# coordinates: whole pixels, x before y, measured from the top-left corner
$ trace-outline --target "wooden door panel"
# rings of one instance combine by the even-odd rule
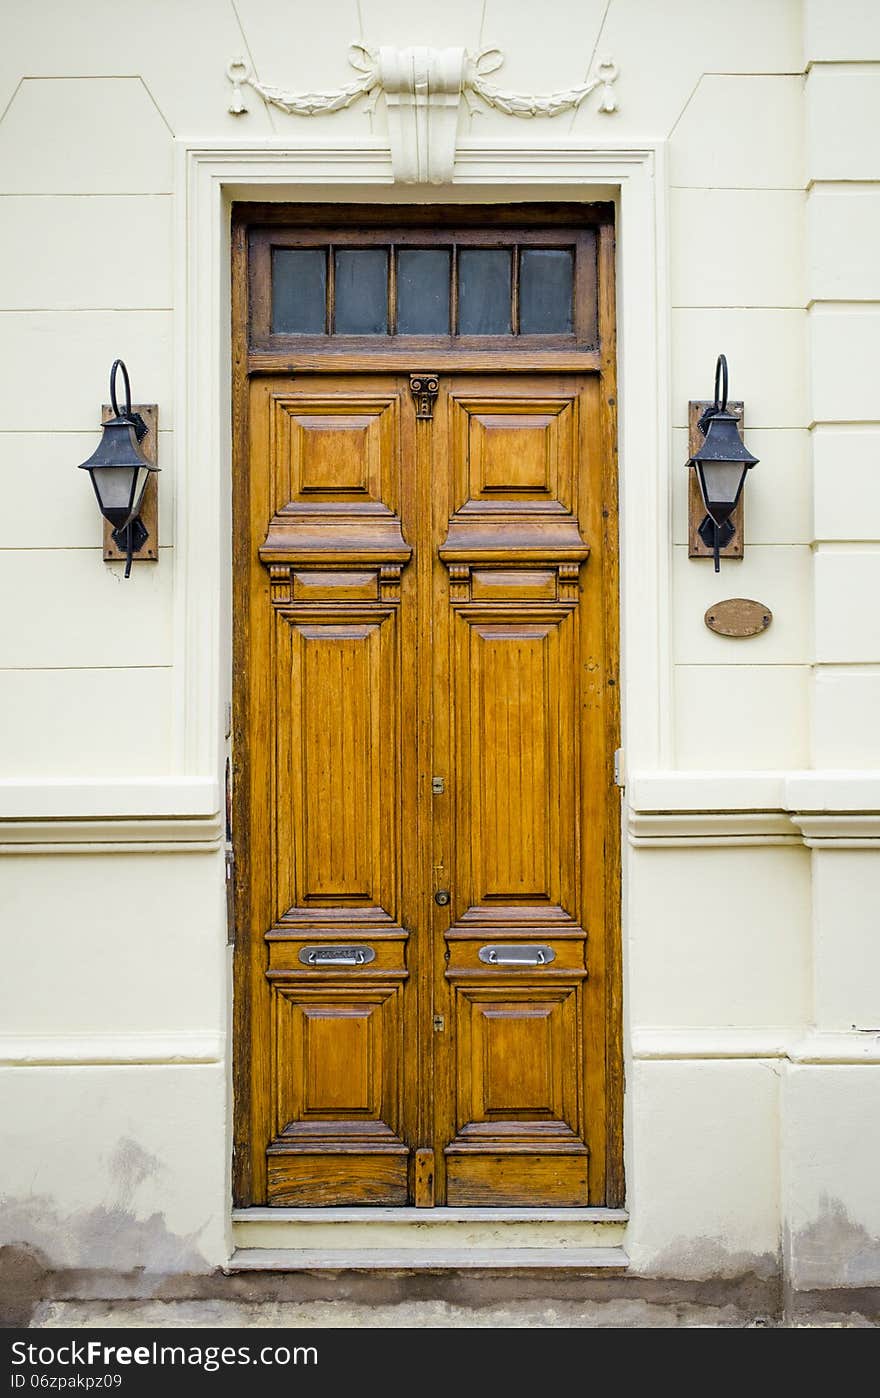
[[[610,761],[617,740],[613,229],[606,210],[480,211],[404,210],[349,209],[337,231],[326,227],[328,209],[270,208],[234,216],[234,833],[237,859],[235,1184],[238,1202],[288,1205],[426,1204],[547,1206],[622,1202],[616,888],[619,832]],[[510,335],[468,343],[394,334],[400,248],[451,244],[514,247]],[[390,335],[358,339],[273,333],[273,247],[325,249],[328,327],[333,327],[333,246],[388,245]],[[561,246],[574,255],[571,336],[531,335],[516,311],[529,248]]]
[[[404,1045],[414,1031],[407,993],[410,878],[412,760],[403,741],[403,725],[414,723],[407,651],[413,646],[414,602],[405,571],[411,555],[400,514],[404,448],[399,382],[384,380],[380,387],[327,379],[318,386],[268,382],[252,388],[253,449],[269,488],[263,496],[263,535],[258,552],[262,584],[256,630],[270,673],[271,706],[263,711],[264,798],[270,810],[271,854],[267,870],[272,914],[262,933],[269,957],[262,970],[269,993],[268,1018],[266,1192],[269,1203],[293,1205],[406,1202],[409,1152],[406,1112],[417,1095]]]
[[[391,921],[397,920],[400,877],[398,858],[399,796],[399,697],[397,693],[397,643],[395,615],[338,610],[326,620],[292,609],[288,634],[279,635],[278,736],[283,787],[278,796],[279,916],[296,919],[320,908],[363,905],[384,912]]]
[[[605,1201],[608,851],[614,848],[607,821],[614,713],[607,610],[607,495],[603,494],[600,383],[596,374],[506,373],[441,377],[434,416],[417,416],[407,376],[365,375],[257,379],[251,386],[249,645],[251,839],[259,852],[251,872],[256,1030],[253,1068],[255,1197],[282,1206],[433,1203],[455,1206],[575,1206]]]
[[[450,1093],[443,1148],[449,1204],[587,1204],[589,1196],[589,1137],[585,1108],[587,1061],[582,1027],[587,931],[581,873],[584,774],[581,743],[584,592],[590,590],[591,514],[579,498],[585,437],[590,431],[581,380],[512,374],[489,383],[452,380],[445,413],[450,461],[449,514],[438,551],[446,571],[437,578],[447,597],[444,627],[449,645],[450,705],[438,722],[446,726],[454,788],[450,812],[451,898],[444,935],[453,1037],[448,1048]]]
[[[348,983],[311,985],[275,981],[273,988],[277,1098],[276,1132],[268,1152],[268,1202],[303,1206],[327,1203],[405,1203],[409,1151],[400,1137],[401,1101],[400,1067],[402,1042],[401,985],[368,984],[361,987]]]
[[[563,679],[573,668],[571,616],[549,617],[511,604],[506,610],[475,607],[455,617],[454,682],[452,701],[458,719],[455,907],[457,916],[491,905],[506,905],[513,920],[518,906],[553,908],[573,919],[576,905],[576,857],[578,825],[576,804],[577,742],[570,684]]]

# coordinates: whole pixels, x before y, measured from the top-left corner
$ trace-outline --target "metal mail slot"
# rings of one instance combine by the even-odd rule
[[[299,951],[299,961],[309,966],[362,966],[375,960],[375,951],[371,946],[358,945],[323,946],[306,946]]]
[[[478,953],[481,963],[497,966],[530,966],[547,965],[555,960],[556,954],[551,946],[544,944],[530,945],[508,944],[482,946]]]

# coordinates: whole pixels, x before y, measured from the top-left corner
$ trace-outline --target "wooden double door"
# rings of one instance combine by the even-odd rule
[[[247,435],[236,522],[236,743],[239,972],[236,985],[238,1115],[236,1157],[240,1201],[292,1207],[323,1205],[575,1206],[619,1202],[615,1115],[617,845],[614,494],[601,373],[551,370],[435,371],[426,369],[257,373],[246,381]]]

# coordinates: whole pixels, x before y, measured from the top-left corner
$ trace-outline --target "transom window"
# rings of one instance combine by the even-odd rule
[[[592,228],[445,228],[353,228],[322,235],[320,231],[270,227],[251,229],[250,250],[253,344],[280,349],[293,341],[315,348],[322,343],[412,346],[465,343],[491,350],[519,344],[520,348],[596,347],[596,234]]]

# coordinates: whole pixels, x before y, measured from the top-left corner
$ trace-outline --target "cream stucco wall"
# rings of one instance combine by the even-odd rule
[[[880,530],[877,229],[880,224],[880,26],[871,0],[741,0],[734,24],[723,0],[545,0],[537,43],[533,4],[467,0],[419,10],[394,0],[327,0],[320,10],[291,0],[8,4],[0,53],[0,467],[5,501],[0,530],[0,897],[3,951],[0,1111],[14,1145],[3,1168],[5,1238],[37,1247],[57,1266],[199,1272],[229,1258],[229,982],[221,805],[228,642],[224,340],[194,320],[195,264],[214,255],[194,237],[196,195],[187,150],[228,146],[279,153],[334,144],[288,197],[330,197],[347,180],[341,150],[374,151],[368,198],[505,198],[504,185],[466,184],[468,142],[518,151],[554,143],[566,151],[641,151],[649,214],[630,220],[621,195],[621,418],[635,422],[640,333],[654,337],[658,403],[646,405],[651,453],[622,438],[623,543],[628,1251],[635,1271],[683,1278],[786,1270],[803,1287],[880,1284],[880,1216],[870,1122],[880,1084],[880,1000],[874,913],[880,864],[878,741]],[[595,98],[554,121],[516,122],[496,111],[460,121],[462,189],[403,190],[391,184],[382,105],[371,123],[362,103],[329,117],[291,118],[247,93],[248,114],[232,117],[226,63],[245,53],[263,81],[314,91],[347,82],[346,43],[360,36],[374,44],[500,45],[506,86],[541,93],[583,81],[595,53],[618,62],[617,114],[600,114]],[[138,399],[160,403],[161,560],[125,581],[102,563],[93,497],[74,465],[91,452],[109,364],[123,355]],[[760,460],[747,485],[747,555],[721,572],[686,557],[687,399],[708,396],[718,351],[730,359],[732,396],[745,399],[748,443]],[[769,633],[745,643],[710,635],[701,620],[708,604],[730,595],[760,597],[775,613]],[[653,586],[639,570],[638,501],[649,499],[659,552]],[[218,328],[227,319],[222,255],[202,285]],[[655,302],[640,323],[636,261],[650,247]],[[216,457],[192,424],[213,421]],[[201,553],[217,562],[199,581],[191,561]],[[657,653],[655,679],[643,683],[645,650]],[[559,179],[554,197],[592,197]],[[211,502],[200,522],[193,481]]]

